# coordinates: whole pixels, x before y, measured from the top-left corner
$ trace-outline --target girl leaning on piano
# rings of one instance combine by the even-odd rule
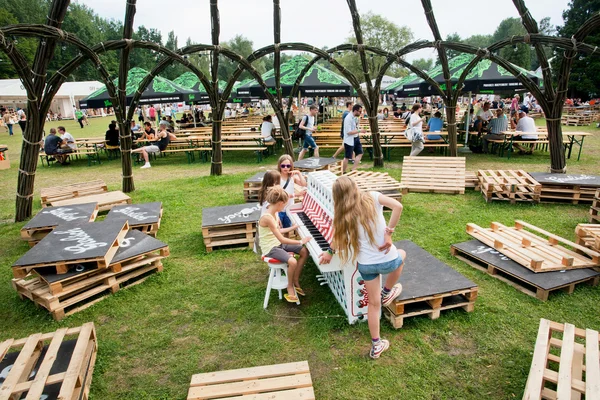
[[[320,264],[328,264],[337,251],[343,264],[349,261],[357,264],[368,295],[368,325],[372,340],[370,357],[376,359],[389,347],[389,341],[380,338],[380,313],[382,305],[389,305],[402,292],[402,286],[398,282],[407,254],[393,245],[392,235],[402,212],[402,204],[395,200],[377,192],[361,192],[351,177],[341,176],[334,183],[332,189],[334,208],[334,217],[333,221],[334,233],[332,246],[320,256]],[[387,226],[383,214],[384,205],[393,211]],[[387,275],[382,289],[379,275]]]
[[[262,256],[272,258],[288,264],[287,276],[288,280],[287,292],[284,296],[286,300],[291,303],[296,303],[298,300],[298,295],[304,296],[305,294],[299,283],[299,278],[304,265],[308,258],[309,254],[308,250],[304,245],[313,238],[309,236],[299,240],[290,239],[283,236],[282,231],[293,230],[296,226],[291,227],[286,230],[280,228],[279,212],[283,212],[288,203],[289,195],[282,187],[277,184],[266,190],[266,193],[261,196],[261,205],[266,204],[265,211],[259,220],[258,227],[259,242]],[[299,254],[299,258],[297,261],[293,254]]]

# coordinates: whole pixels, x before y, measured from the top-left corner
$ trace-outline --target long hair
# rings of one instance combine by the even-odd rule
[[[279,172],[275,170],[270,170],[265,173],[263,178],[261,187],[258,192],[259,204],[262,206],[265,200],[268,189],[276,185],[280,184],[281,177]]]
[[[334,236],[333,241],[338,250],[340,258],[343,263],[347,262],[350,258],[352,252],[352,263],[354,263],[360,250],[359,239],[359,226],[362,226],[371,244],[375,245],[374,231],[376,223],[376,213],[375,204],[372,196],[368,193],[361,192],[354,181],[350,177],[342,176],[337,179],[333,185],[332,191],[334,204]]]
[[[277,165],[278,171],[281,172],[281,170],[280,165],[285,161],[289,161],[292,166],[289,171],[291,172],[294,168],[294,162],[293,158],[289,155],[287,154],[283,154],[279,159]]]

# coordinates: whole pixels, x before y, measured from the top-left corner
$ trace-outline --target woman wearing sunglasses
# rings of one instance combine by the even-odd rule
[[[289,195],[288,206],[293,205],[294,204],[295,186],[296,184],[304,188],[307,186],[307,182],[301,172],[293,169],[293,159],[290,155],[284,154],[278,159],[278,170],[281,176],[281,186]],[[292,226],[292,222],[289,218],[285,211],[279,213],[279,217],[283,228],[288,228]]]

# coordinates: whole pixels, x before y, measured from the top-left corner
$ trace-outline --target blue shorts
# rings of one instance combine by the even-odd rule
[[[292,222],[285,211],[278,213],[280,221],[281,221],[282,228],[288,228],[292,226]]]
[[[318,147],[315,142],[313,137],[310,135],[306,134],[304,139],[303,146],[304,149],[308,149],[310,147],[314,149],[318,148]]]
[[[358,263],[358,269],[364,281],[370,281],[376,278],[380,275],[388,274],[396,270],[403,262],[402,258],[399,253],[396,259],[387,262],[376,264],[362,264]]]

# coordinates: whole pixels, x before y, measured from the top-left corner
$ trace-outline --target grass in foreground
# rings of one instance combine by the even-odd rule
[[[521,397],[529,369],[539,318],[570,322],[580,327],[600,330],[600,287],[581,286],[571,295],[557,293],[543,304],[449,256],[449,245],[469,239],[464,228],[469,221],[486,227],[493,220],[509,225],[519,218],[573,240],[576,223],[586,222],[587,206],[485,203],[480,194],[468,190],[465,195],[408,194],[403,200],[404,212],[394,239],[410,239],[481,286],[474,313],[449,311],[433,322],[425,317],[407,319],[402,330],[393,330],[387,322],[382,322],[382,335],[391,340],[392,348],[375,363],[367,357],[369,342],[367,324],[348,325],[330,290],[316,281],[317,267],[309,263],[301,279],[307,295],[300,307],[286,305],[272,296],[268,311],[261,309],[268,272],[249,250],[219,251],[207,254],[201,238],[201,208],[243,203],[242,180],[275,162],[273,157],[258,165],[251,156],[225,155],[224,177],[209,177],[209,164],[187,164],[183,156],[159,159],[150,170],[134,169],[137,190],[131,194],[134,202],[162,201],[165,212],[158,237],[170,245],[172,254],[165,262],[165,271],[136,287],[119,292],[87,310],[57,323],[47,313],[18,298],[10,285],[12,263],[29,248],[18,237],[22,224],[13,224],[17,168],[15,151],[18,147],[17,137],[10,139],[12,170],[0,171],[0,296],[0,340],[95,321],[98,330],[99,354],[92,384],[91,399],[185,399],[191,375],[195,373],[304,360],[308,359],[318,399],[505,399]],[[38,168],[34,214],[39,210],[39,187],[103,178],[113,190],[120,186],[120,167],[117,160],[90,167],[82,161],[69,167]],[[517,156],[510,161],[493,156],[467,155],[468,168],[546,170],[549,160],[547,152],[532,156]],[[599,138],[587,138],[582,161],[569,161],[570,172],[598,173]],[[99,136],[96,126],[106,126],[95,118],[87,129],[66,126],[75,136]],[[385,164],[392,175],[400,178],[399,162]],[[394,152],[393,159],[400,160],[403,152]]]

